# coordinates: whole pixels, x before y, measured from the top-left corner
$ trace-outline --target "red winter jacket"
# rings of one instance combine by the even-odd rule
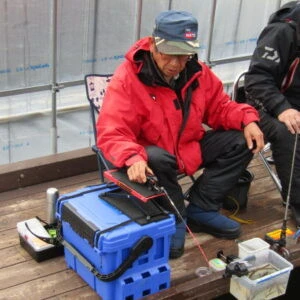
[[[182,110],[176,104],[177,94],[171,87],[154,79],[155,76],[148,76],[147,81],[142,74],[149,59],[149,36],[136,42],[126,54],[126,59],[117,69],[108,87],[97,123],[98,140],[97,145],[102,151],[105,157],[116,167],[130,166],[135,162],[141,160],[147,161],[147,156],[144,146],[155,145],[165,149],[176,156],[179,171],[190,175],[198,170],[202,162],[201,148],[199,142],[205,134],[203,123],[214,129],[232,129],[241,130],[248,123],[259,120],[257,111],[249,105],[234,102],[224,93],[222,83],[205,64],[194,59],[193,62],[188,62],[186,67],[189,75],[181,90],[182,99],[185,99],[187,88],[192,85],[193,89],[188,118],[183,131],[179,134],[180,129],[183,118]]]

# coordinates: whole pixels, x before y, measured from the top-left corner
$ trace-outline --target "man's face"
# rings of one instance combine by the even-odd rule
[[[162,74],[168,83],[184,69],[187,61],[189,60],[191,56],[189,55],[170,55],[162,53],[158,51],[152,38],[151,48],[150,49],[150,50],[153,56],[153,58]]]

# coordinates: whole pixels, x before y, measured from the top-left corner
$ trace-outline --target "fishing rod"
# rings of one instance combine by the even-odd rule
[[[292,159],[290,176],[288,190],[287,196],[286,203],[284,218],[282,226],[281,234],[280,239],[283,240],[286,245],[286,235],[287,227],[288,211],[290,200],[290,196],[292,183],[294,172],[294,167],[296,154],[297,148],[298,137],[298,133],[296,133],[295,138],[293,154]]]
[[[196,246],[199,250],[205,260],[205,261],[209,269],[210,267],[209,261],[203,249],[193,233],[187,224],[187,223],[175,205],[172,199],[164,187],[159,185],[156,179],[152,176],[149,176],[147,177],[148,181],[152,187],[152,188],[158,192],[163,192],[170,203],[176,215],[185,226],[193,241]]]
[[[289,251],[285,248],[286,246],[286,236],[288,231],[290,231],[287,226],[288,215],[288,211],[290,203],[290,197],[294,172],[295,159],[296,155],[298,138],[298,133],[296,133],[292,158],[291,164],[291,168],[289,180],[288,190],[286,198],[285,209],[284,217],[279,237],[278,238],[277,232],[280,230],[277,230],[267,233],[265,237],[266,241],[270,243],[272,248],[282,254],[282,256],[287,257],[289,256]]]
[[[184,224],[194,243],[204,258],[207,265],[207,267],[199,267],[195,273],[200,277],[202,277],[211,274],[211,270],[217,271],[224,270],[223,278],[228,278],[234,275],[240,277],[248,274],[248,268],[250,265],[247,259],[240,259],[233,255],[226,257],[223,254],[222,257],[226,259],[226,263],[221,263],[220,256],[221,251],[218,252],[218,259],[213,259],[209,261],[203,249],[193,233],[182,216],[171,198],[166,190],[163,186],[159,186],[156,179],[152,176],[147,178],[148,182],[156,191],[164,193],[173,208],[176,215]]]

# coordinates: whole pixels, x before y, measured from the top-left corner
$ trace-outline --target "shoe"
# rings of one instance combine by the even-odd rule
[[[195,205],[191,203],[187,208],[187,224],[193,232],[204,232],[212,235],[216,237],[230,239],[234,239],[239,237],[241,233],[241,227],[239,223],[226,217],[222,215],[217,211],[206,211]]]
[[[171,237],[170,249],[169,256],[170,259],[176,259],[180,257],[184,254],[185,236],[186,230],[186,226],[184,222],[182,222],[177,224],[176,225],[176,230],[175,234]]]
[[[290,208],[294,219],[295,219],[296,225],[299,230],[300,226],[300,204],[290,204]]]

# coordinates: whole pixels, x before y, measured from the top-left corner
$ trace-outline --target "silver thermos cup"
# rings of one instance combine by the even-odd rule
[[[56,223],[56,219],[55,215],[56,209],[56,202],[59,196],[59,194],[58,189],[54,188],[48,188],[46,192],[46,200],[47,204],[46,209],[47,209],[46,214],[46,221],[48,224],[52,224]]]

